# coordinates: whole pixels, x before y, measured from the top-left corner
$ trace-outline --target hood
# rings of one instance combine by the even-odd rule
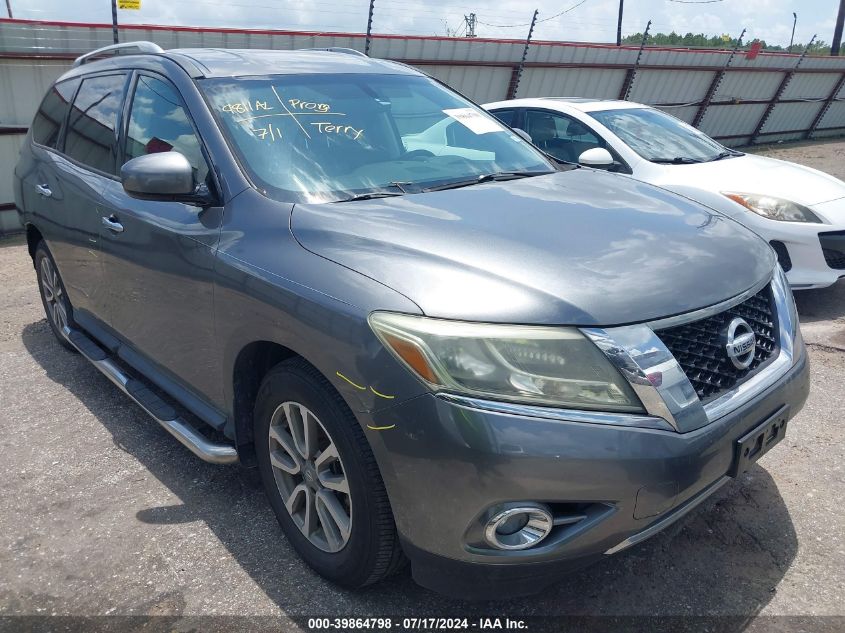
[[[774,256],[766,243],[731,220],[683,198],[629,178],[598,171],[581,169],[507,182],[491,182],[459,189],[359,202],[295,205],[290,223],[294,235],[304,248],[384,283],[411,299],[429,316],[475,321],[606,326],[656,319],[711,305],[745,291],[773,271]]]
[[[797,164],[765,157],[746,154],[739,157],[692,165],[673,165],[661,166],[661,176],[652,182],[665,186],[677,185],[698,187],[709,190],[764,194],[780,197],[809,206],[845,197],[845,182],[820,171]]]

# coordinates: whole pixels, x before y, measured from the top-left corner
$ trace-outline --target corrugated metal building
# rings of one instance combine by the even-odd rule
[[[480,103],[513,97],[544,96],[577,96],[614,99],[628,95],[629,100],[658,106],[731,146],[845,134],[845,57],[806,57],[762,52],[755,59],[739,52],[726,69],[730,51],[647,48],[640,54],[638,47],[539,41],[532,42],[520,75],[520,63],[525,45],[524,41],[390,35],[372,35],[370,55],[411,63]],[[113,43],[111,24],[79,24],[0,19],[0,233],[18,228],[12,202],[11,175],[22,139],[39,103],[51,82],[69,67],[79,54]],[[358,33],[330,33],[129,25],[120,27],[120,41],[148,40],[167,48],[207,47],[287,49],[317,47],[346,47],[364,51],[366,37]]]

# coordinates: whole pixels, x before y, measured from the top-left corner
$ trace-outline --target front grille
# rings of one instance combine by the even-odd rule
[[[845,269],[845,231],[838,231],[834,232],[824,232],[819,234],[819,238],[825,260],[828,266],[834,269],[841,270]]]
[[[784,272],[789,272],[792,267],[791,257],[785,244],[780,241],[771,241],[770,244],[777,256],[780,265]]]
[[[657,334],[674,356],[692,384],[701,401],[710,401],[744,381],[775,357],[778,347],[776,314],[774,310],[770,285],[745,301],[716,315],[681,325],[657,331]],[[737,369],[728,357],[723,340],[723,336],[730,322],[737,317],[744,319],[754,332],[756,347],[753,361],[747,369]]]

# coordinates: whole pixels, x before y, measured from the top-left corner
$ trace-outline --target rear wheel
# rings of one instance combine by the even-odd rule
[[[38,280],[40,293],[48,324],[56,337],[63,346],[72,351],[76,351],[67,339],[64,332],[65,327],[73,327],[72,309],[67,297],[64,286],[53,259],[43,239],[36,247],[34,262]]]
[[[282,363],[270,371],[262,382],[256,402],[254,423],[255,447],[265,492],[286,536],[302,558],[321,575],[346,587],[357,588],[376,582],[398,569],[404,561],[386,492],[371,450],[360,426],[345,403],[320,373],[302,359],[293,359]]]

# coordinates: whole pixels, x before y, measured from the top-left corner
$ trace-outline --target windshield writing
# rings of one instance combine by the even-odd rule
[[[251,178],[271,197],[292,201],[335,201],[387,189],[396,190],[397,182],[405,192],[413,193],[439,185],[500,172],[548,172],[554,169],[539,152],[488,114],[429,78],[411,75],[350,74],[318,74],[206,80],[201,84],[232,146]]]

